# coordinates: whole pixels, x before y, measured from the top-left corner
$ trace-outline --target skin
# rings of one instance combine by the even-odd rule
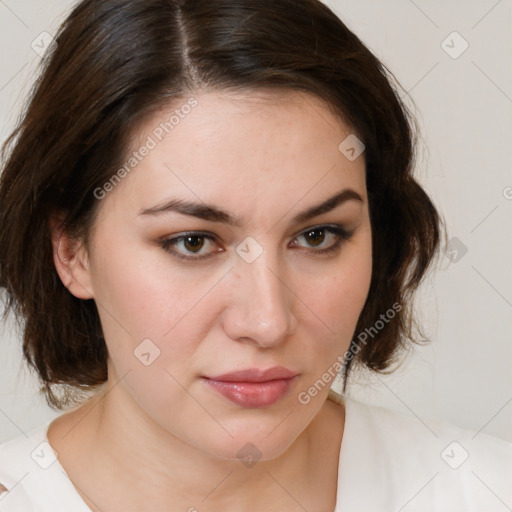
[[[88,248],[72,242],[65,233],[54,227],[54,261],[62,281],[76,297],[96,300],[109,353],[109,377],[104,389],[89,402],[54,421],[47,435],[69,476],[86,503],[95,511],[185,510],[212,511],[332,511],[335,505],[338,461],[345,419],[344,408],[326,399],[330,383],[305,405],[298,402],[298,394],[308,389],[347,350],[371,283],[371,233],[366,188],[364,155],[350,162],[337,147],[353,131],[320,100],[301,92],[202,92],[194,95],[199,104],[102,200]],[[236,405],[205,384],[203,377],[253,367],[265,369],[280,365],[298,372],[288,393],[278,402],[264,408],[246,408]],[[214,204],[240,218],[241,226],[233,227],[172,212],[158,215],[139,215],[140,210],[158,205],[171,197]],[[198,253],[212,256],[199,261],[181,261],[157,242],[188,231],[206,231],[217,236],[215,241],[205,240]],[[354,189],[363,200],[348,200],[331,211],[300,223],[292,222],[294,215],[346,188]],[[337,236],[326,231],[320,245],[303,233],[320,224],[338,224],[353,233],[332,254],[314,252],[335,244]],[[175,105],[151,116],[139,128],[131,149],[137,148],[174,109]],[[149,337],[161,353],[148,367],[133,355],[137,346]],[[250,235],[264,251],[249,264],[235,250]],[[242,464],[236,453],[249,442],[259,450],[262,458],[250,468]],[[171,247],[178,253],[195,256],[183,242]]]

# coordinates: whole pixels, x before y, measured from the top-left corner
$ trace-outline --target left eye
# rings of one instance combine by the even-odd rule
[[[160,240],[160,245],[173,256],[179,259],[188,260],[199,260],[208,258],[212,256],[217,252],[224,252],[221,248],[206,250],[209,244],[215,246],[216,236],[207,233],[195,232],[190,232],[173,238]],[[324,254],[338,250],[344,240],[348,240],[352,235],[340,226],[324,226],[326,225],[309,228],[293,239],[291,246],[300,248],[309,249],[315,254]],[[302,238],[305,240],[307,245],[302,245],[297,242]]]
[[[319,247],[323,245],[331,246],[333,244],[324,244],[324,242],[331,240],[331,242],[335,243],[339,240],[340,233],[335,232],[334,228],[320,227],[309,229],[307,231],[302,233],[298,238],[303,237],[306,241],[309,247]]]

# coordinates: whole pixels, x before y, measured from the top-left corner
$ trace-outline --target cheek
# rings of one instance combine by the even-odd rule
[[[358,245],[348,248],[330,270],[319,273],[313,277],[308,275],[302,282],[303,291],[301,295],[304,301],[318,317],[325,326],[329,327],[328,332],[338,340],[342,339],[349,343],[348,337],[352,336],[358,319],[367,297],[371,281],[372,267],[371,244],[370,239],[365,237]]]
[[[109,353],[111,366],[118,378],[123,378],[123,382],[139,406],[155,418],[170,405],[193,415],[201,414],[183,391],[195,378],[193,364],[197,350],[211,328],[216,313],[213,308],[205,309],[211,302],[208,290],[212,287],[212,283],[190,279],[187,273],[172,271],[153,260],[152,266],[150,259],[130,258],[126,256],[121,266],[106,262],[98,279],[98,300],[104,307],[98,306]]]
[[[97,245],[102,250],[96,252],[92,266],[93,270],[92,275],[95,301],[106,310],[104,315],[107,323],[117,322],[127,329],[134,338],[153,336],[160,338],[172,327],[172,321],[185,314],[203,287],[200,280],[189,279],[186,273],[178,271],[169,264],[164,249],[141,242],[134,241],[135,236],[131,233],[125,234],[118,229],[105,227],[97,236]],[[117,232],[118,236],[111,236],[107,234]]]
[[[205,311],[203,305],[212,286],[210,280],[196,277],[192,272],[180,272],[170,265],[166,265],[166,258],[154,250],[131,253],[125,250],[122,255],[115,249],[122,246],[122,242],[105,245],[104,257],[94,262],[95,271],[93,282],[95,297],[110,355],[120,373],[139,368],[140,361],[135,358],[138,352],[158,354],[157,365],[178,368],[186,368],[187,364],[179,364],[190,359],[199,342],[211,326],[214,310]],[[200,311],[201,317],[196,317]]]
[[[301,313],[299,320],[302,330],[299,340],[303,340],[299,348],[304,366],[304,384],[300,391],[305,391],[308,385],[313,385],[329,371],[336,372],[335,363],[339,365],[345,356],[353,336],[361,312],[367,297],[371,280],[372,265],[371,244],[371,237],[366,235],[350,245],[330,267],[314,273],[300,272],[301,277],[297,282],[297,295],[306,306],[299,305]],[[333,378],[331,374],[325,376],[329,385],[321,387],[326,394]]]

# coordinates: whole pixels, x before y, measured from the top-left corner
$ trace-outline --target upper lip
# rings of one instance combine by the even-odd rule
[[[278,366],[270,368],[264,370],[256,368],[251,368],[227,373],[212,377],[207,377],[211,380],[230,382],[265,382],[273,380],[293,378],[298,373],[281,366]]]

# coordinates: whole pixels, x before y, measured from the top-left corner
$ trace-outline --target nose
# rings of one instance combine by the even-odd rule
[[[231,339],[239,341],[250,341],[262,347],[269,348],[280,344],[295,331],[297,323],[296,318],[292,310],[294,296],[288,285],[279,271],[273,270],[279,268],[274,259],[269,257],[265,250],[255,261],[249,263],[238,257],[232,271],[230,302],[224,311],[223,318],[224,330]]]

